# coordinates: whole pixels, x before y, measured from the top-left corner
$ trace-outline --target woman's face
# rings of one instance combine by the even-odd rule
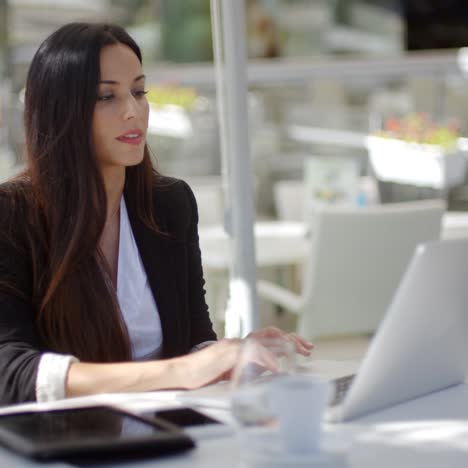
[[[103,47],[100,56],[100,80],[97,92],[97,100],[92,121],[92,143],[100,166],[104,169],[117,166],[124,167],[139,164],[143,158],[149,112],[149,106],[145,94],[145,79],[140,62],[135,54],[128,46],[120,44]]]

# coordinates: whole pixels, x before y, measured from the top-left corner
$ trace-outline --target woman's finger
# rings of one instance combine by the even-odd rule
[[[257,338],[275,338],[284,339],[292,342],[298,345],[298,352],[299,350],[303,351],[304,349],[309,350],[313,349],[314,345],[310,342],[304,338],[300,336],[295,333],[286,333],[274,326],[270,326],[265,328],[251,332],[248,337]]]
[[[253,361],[258,365],[271,372],[275,373],[279,372],[280,367],[277,359],[271,351],[265,347],[259,344],[255,347],[255,351],[253,355]]]
[[[283,331],[276,327],[272,326],[269,326],[264,328],[257,330],[252,331],[247,337],[248,338],[277,338],[282,336],[286,334]]]
[[[313,343],[312,343],[306,339],[295,333],[290,333],[290,335],[294,337],[296,339],[305,347],[310,350],[311,349],[315,348],[314,347]]]
[[[290,333],[289,338],[294,345],[297,352],[303,355],[308,356],[312,353],[309,353],[314,346],[312,344],[305,340],[295,334],[291,334]]]

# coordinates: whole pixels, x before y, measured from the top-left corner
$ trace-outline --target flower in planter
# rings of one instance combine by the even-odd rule
[[[446,125],[437,124],[430,120],[427,114],[418,113],[409,115],[399,119],[388,119],[385,123],[383,130],[368,138],[367,144],[369,151],[369,155],[375,175],[379,180],[423,187],[430,187],[445,191],[464,182],[466,169],[466,161],[465,156],[458,146],[460,131],[456,122],[452,121]]]
[[[383,130],[377,132],[376,136],[401,140],[414,143],[440,146],[445,150],[449,150],[455,147],[460,136],[460,131],[458,123],[454,120],[449,121],[448,125],[439,125],[432,121],[427,113],[412,113],[400,119],[390,118],[385,121]]]

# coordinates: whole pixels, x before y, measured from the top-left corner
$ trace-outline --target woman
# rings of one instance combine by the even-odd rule
[[[0,187],[0,398],[4,404],[32,400],[42,401],[102,392],[137,391],[171,388],[195,388],[217,380],[228,374],[235,362],[239,340],[222,340],[216,343],[204,298],[203,279],[197,230],[198,215],[194,196],[186,183],[159,175],[153,170],[145,140],[149,112],[140,49],[122,28],[110,25],[74,23],[62,27],[45,40],[33,58],[27,79],[25,101],[25,124],[28,165],[23,174]],[[279,336],[294,341],[297,352],[308,355],[311,345],[301,338],[270,328],[254,334]]]

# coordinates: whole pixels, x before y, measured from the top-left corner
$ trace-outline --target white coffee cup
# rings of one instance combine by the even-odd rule
[[[314,376],[296,375],[289,375],[272,381],[269,393],[269,400],[272,411],[278,419],[279,429],[279,434],[286,452],[297,454],[315,453],[320,450],[321,442],[323,414],[329,400],[329,383]]]

